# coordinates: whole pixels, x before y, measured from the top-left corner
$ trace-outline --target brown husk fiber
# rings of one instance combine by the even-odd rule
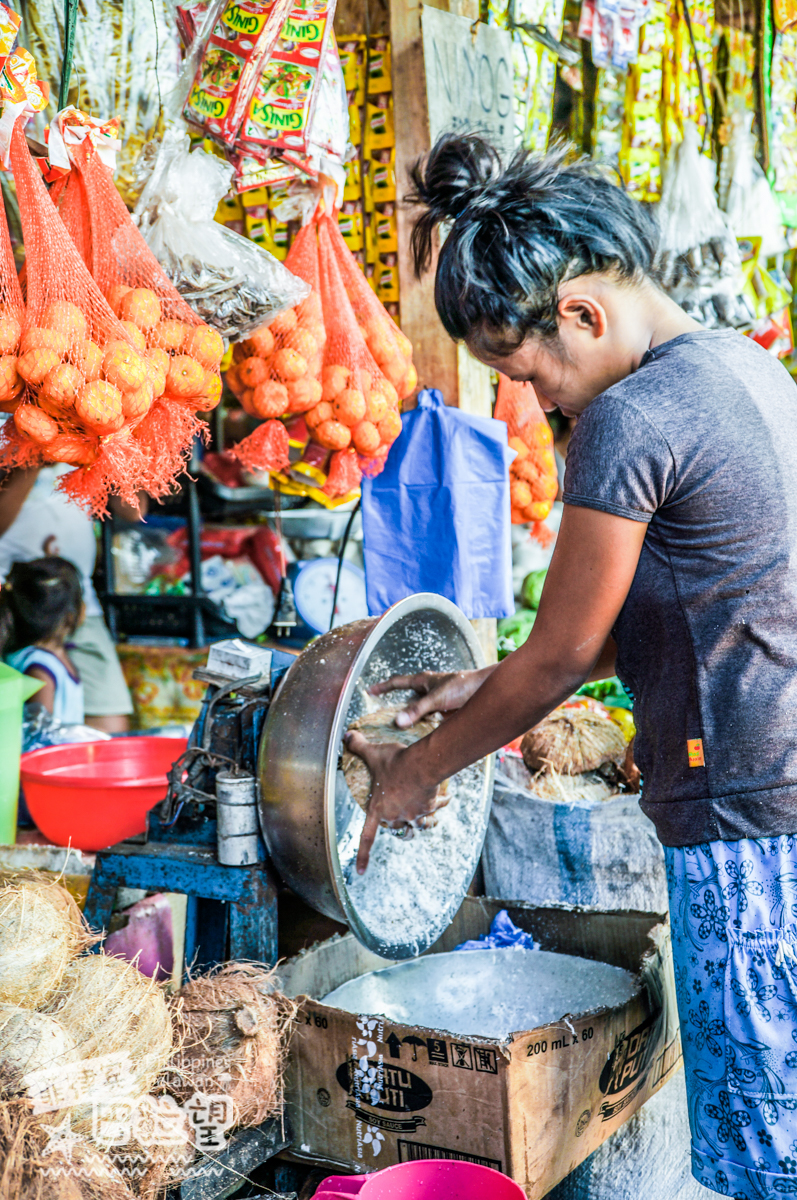
[[[544,772],[555,772],[562,775],[577,775],[596,770],[608,762],[622,765],[626,752],[626,742],[623,732],[614,722],[598,713],[587,709],[558,709],[527,733],[521,741],[521,753],[528,770],[533,774]]]
[[[161,1200],[168,1190],[177,1187],[185,1177],[196,1156],[188,1117],[183,1114],[180,1126],[181,1141],[174,1144],[164,1144],[159,1141],[153,1118],[148,1127],[146,1118],[142,1121],[140,1111],[137,1123],[137,1132],[145,1144],[136,1140],[109,1149],[109,1156],[129,1185],[138,1200]]]
[[[88,954],[77,958],[68,965],[48,1009],[74,1038],[80,1058],[87,1059],[122,1051],[128,1052],[132,1074],[131,1099],[149,1092],[171,1056],[174,1047],[173,1030],[168,1007],[162,991],[156,982],[138,971],[137,967],[123,959],[102,954]],[[73,1129],[89,1132],[91,1115],[82,1111],[74,1113]]]
[[[274,990],[274,972],[253,964],[231,962],[224,965],[216,972],[193,979],[182,988],[173,1002],[175,1026],[180,1047],[170,1063],[169,1089],[179,1100],[186,1101],[194,1092],[229,1095],[235,1103],[237,1114],[236,1125],[254,1126],[281,1111],[283,1070],[291,1026],[299,1006]]]
[[[47,1153],[50,1137],[44,1126],[32,1114],[30,1104],[23,1100],[0,1101],[0,1200],[134,1200],[133,1194],[107,1157],[83,1142],[72,1142],[60,1153],[54,1151]]]
[[[35,878],[20,877],[0,889],[0,1003],[18,1005],[32,1009],[42,1007],[54,994],[71,959],[92,940],[77,906],[68,892],[57,884]]]
[[[31,869],[12,872],[5,870],[0,870],[0,886],[24,886],[35,890],[57,910],[63,914],[69,925],[72,949],[76,955],[100,940],[90,929],[77,903],[66,887],[60,884],[47,873]]]

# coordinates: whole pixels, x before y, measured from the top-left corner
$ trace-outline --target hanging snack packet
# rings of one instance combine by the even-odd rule
[[[137,209],[146,241],[171,282],[197,315],[225,337],[235,340],[245,337],[281,311],[299,302],[308,288],[261,246],[214,221],[219,202],[229,189],[232,172],[231,166],[201,149],[192,150],[186,134],[171,130],[165,137],[150,181],[142,194]]]
[[[270,56],[258,81],[244,120],[239,141],[242,149],[256,156],[268,150],[278,153],[286,149],[301,155],[308,153],[308,135],[313,120],[335,5],[318,0],[302,0],[292,7],[273,52]]]
[[[272,52],[291,5],[291,0],[272,0],[263,4],[257,0],[229,0],[220,6],[218,18],[213,23],[199,54],[199,64],[183,110],[186,120],[201,128],[225,146],[233,147],[264,66]]]
[[[514,382],[499,374],[498,392],[494,415],[495,419],[507,423],[509,447],[517,453],[509,468],[510,480],[511,517],[513,524],[532,524],[531,534],[544,546],[551,541],[551,533],[543,523],[550,513],[558,490],[558,477],[554,452],[552,431],[530,383]]]
[[[14,410],[14,432],[5,429],[2,457],[6,466],[64,462],[81,467],[61,480],[63,491],[95,512],[103,512],[110,491],[135,506],[138,492],[148,487],[151,472],[146,457],[131,431],[142,415],[143,396],[148,407],[152,399],[149,364],[137,338],[114,315],[77,251],[46,190],[39,171],[27,148],[22,121],[18,121],[11,137],[10,160],[18,196],[26,253],[27,307],[23,321],[16,370],[26,386],[22,403]]]
[[[227,385],[249,415],[266,420],[309,412],[321,401],[322,387],[320,380],[326,336],[321,306],[319,256],[316,222],[311,222],[298,233],[285,263],[295,275],[310,285],[311,291],[298,305],[281,313],[234,347],[232,367],[226,373]],[[250,471],[280,470],[288,465],[288,437],[278,438],[276,431],[263,424],[234,448],[237,456]]]

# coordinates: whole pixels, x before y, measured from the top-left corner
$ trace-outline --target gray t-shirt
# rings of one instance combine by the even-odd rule
[[[637,371],[595,399],[580,417],[568,450],[563,502],[649,522],[637,571],[614,631],[618,647],[618,675],[634,695],[635,755],[643,776],[642,804],[665,846],[797,833],[797,387],[778,359],[734,331],[699,331],[679,336],[647,353]]]

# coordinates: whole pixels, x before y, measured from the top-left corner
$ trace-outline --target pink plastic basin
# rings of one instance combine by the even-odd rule
[[[36,827],[55,845],[71,845],[84,851],[97,851],[146,830],[146,813],[166,795],[167,772],[186,747],[186,739],[150,737],[122,737],[109,740],[41,748],[23,755],[21,762],[21,779],[27,804]]]
[[[428,1160],[396,1165],[366,1176],[352,1177],[330,1177],[323,1181],[315,1196],[315,1200],[350,1200],[355,1197],[359,1200],[526,1200],[524,1191],[517,1183],[500,1173],[479,1165],[448,1160]]]

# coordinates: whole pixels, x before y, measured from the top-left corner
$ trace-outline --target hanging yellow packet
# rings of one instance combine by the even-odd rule
[[[366,105],[365,112],[364,144],[366,157],[370,157],[375,151],[394,148],[395,144],[394,117],[391,97],[386,95],[378,97],[378,102],[373,103],[369,101]]]

